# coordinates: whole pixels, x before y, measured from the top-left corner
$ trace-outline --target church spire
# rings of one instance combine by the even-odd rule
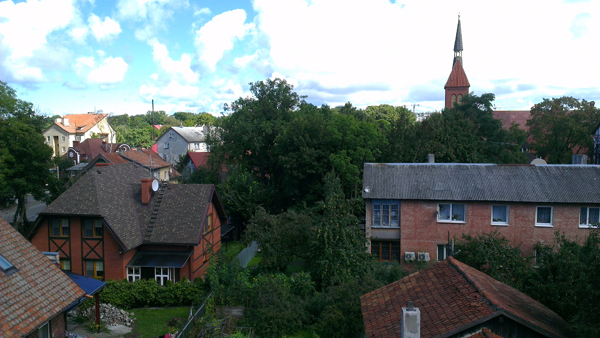
[[[458,58],[462,64],[462,57],[463,45],[461,28],[460,13],[458,16],[458,22],[455,40],[454,49],[454,56],[453,67],[456,62]]]

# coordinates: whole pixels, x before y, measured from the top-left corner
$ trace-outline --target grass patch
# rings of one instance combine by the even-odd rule
[[[234,241],[222,245],[221,248],[221,253],[223,257],[225,257],[227,263],[231,262],[245,247],[242,243]],[[225,247],[226,245],[227,249],[225,251]]]
[[[261,253],[257,253],[250,261],[247,266],[247,268],[252,268],[250,267],[257,266],[262,260],[262,256],[259,254]]]
[[[171,324],[174,322],[172,318],[182,318],[183,320],[176,322],[181,323],[188,319],[189,307],[179,307],[177,308],[160,308],[152,309],[144,308],[129,310],[134,313],[135,321],[135,328],[134,332],[140,334],[139,338],[150,338],[155,337],[169,333],[173,333],[179,329],[179,326],[171,327],[167,326],[167,323]]]

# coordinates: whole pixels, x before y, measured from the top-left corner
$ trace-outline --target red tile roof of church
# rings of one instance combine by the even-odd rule
[[[463,87],[470,87],[470,85],[465,72],[462,66],[461,60],[458,57],[455,62],[451,73],[444,88]]]

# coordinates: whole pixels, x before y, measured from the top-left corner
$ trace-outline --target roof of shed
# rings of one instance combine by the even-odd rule
[[[17,272],[6,274],[0,270],[0,337],[21,337],[30,333],[64,310],[70,305],[85,296],[85,292],[45,256],[9,224],[0,217],[0,254],[15,266]]]
[[[380,199],[429,200],[450,201],[485,201],[508,202],[557,203],[600,203],[600,166],[588,165],[507,165],[485,164],[454,164],[450,163],[428,164],[402,164],[366,163],[364,167],[363,198]]]
[[[499,315],[504,315],[548,337],[566,337],[566,322],[554,312],[525,294],[451,257],[446,260],[376,290],[361,297],[361,306],[367,337],[399,337],[401,333],[401,308],[406,307],[409,301],[413,301],[415,306],[419,308],[421,315],[421,337],[435,337],[453,332],[458,333],[472,325],[475,321],[489,319]]]

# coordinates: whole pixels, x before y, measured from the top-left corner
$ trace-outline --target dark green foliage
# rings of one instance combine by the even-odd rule
[[[582,154],[586,151],[589,156],[593,149],[593,140],[590,136],[600,121],[600,110],[584,100],[580,101],[572,97],[561,97],[550,100],[546,98],[540,103],[533,106],[531,110],[531,119],[526,123],[533,137],[531,148],[541,157],[547,159],[548,163],[566,164],[571,163],[572,155],[576,153]]]
[[[493,94],[484,94],[480,96],[471,94],[464,97],[462,103],[450,109],[446,109],[440,114],[433,114],[421,123],[418,132],[420,139],[418,146],[419,151],[418,158],[424,160],[428,152],[436,155],[436,162],[479,163],[523,163],[527,160],[520,150],[522,144],[525,140],[526,133],[514,127],[511,131],[503,130],[501,121],[494,119],[492,111]]]
[[[303,213],[296,213],[292,211],[274,215],[268,214],[265,210],[261,208],[256,213],[247,229],[245,237],[248,241],[257,241],[260,245],[262,260],[260,266],[268,271],[284,271],[296,256],[303,257],[306,251],[306,245],[308,241],[309,229],[312,223],[312,219],[310,215]]]
[[[504,283],[520,290],[524,290],[524,283],[534,270],[531,261],[522,254],[520,248],[512,246],[508,239],[496,232],[491,233],[483,233],[476,236],[465,234],[456,243],[454,257],[458,260]]]
[[[563,235],[556,234],[556,239],[553,246],[539,247],[538,267],[524,291],[550,308],[572,325],[577,337],[600,337],[600,324],[597,319],[600,300],[600,237],[594,229],[583,244],[570,240]]]
[[[106,282],[106,286],[100,294],[100,303],[109,303],[119,308],[124,309],[153,306],[164,307],[196,304],[203,301],[205,294],[203,285],[198,283],[185,282],[175,283],[165,286],[160,286],[153,280],[139,280],[133,283],[124,280],[120,281],[111,280]]]
[[[229,216],[238,218],[245,222],[251,218],[255,213],[257,209],[266,204],[269,204],[271,196],[269,189],[261,185],[257,177],[253,173],[240,166],[232,168],[229,172],[227,178],[219,187],[219,193],[223,200]]]

